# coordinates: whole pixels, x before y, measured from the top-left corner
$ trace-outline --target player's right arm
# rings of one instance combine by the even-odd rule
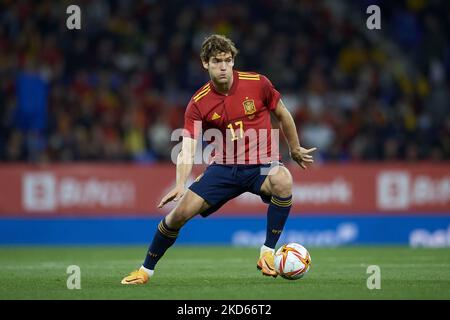
[[[197,141],[200,133],[199,131],[201,127],[202,117],[197,105],[191,100],[186,109],[184,120],[185,118],[182,146],[181,150],[177,157],[176,172],[176,186],[166,195],[162,199],[158,206],[160,209],[167,203],[171,201],[177,201],[182,198],[186,190],[186,183],[191,173],[193,165]]]
[[[193,138],[189,137],[183,137],[181,150],[177,157],[176,172],[176,186],[166,195],[162,199],[158,207],[161,208],[167,203],[171,201],[177,201],[184,195],[186,188],[186,184],[187,180],[191,173],[193,165],[196,146],[197,141]]]

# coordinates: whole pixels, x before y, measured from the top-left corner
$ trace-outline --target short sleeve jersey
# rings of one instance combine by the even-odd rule
[[[203,133],[203,140],[213,144],[212,161],[217,163],[228,164],[256,164],[267,163],[274,160],[279,160],[278,145],[274,149],[271,143],[279,141],[271,138],[272,133],[270,111],[275,110],[281,95],[265,76],[251,72],[243,72],[234,70],[233,75],[233,83],[228,94],[222,94],[215,89],[214,84],[210,81],[199,89],[190,100],[185,113],[184,135],[197,139]]]

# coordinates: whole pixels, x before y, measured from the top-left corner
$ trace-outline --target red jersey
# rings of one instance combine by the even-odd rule
[[[280,98],[280,94],[265,76],[250,72],[234,71],[233,72],[233,83],[227,95],[217,92],[211,80],[199,89],[190,100],[185,113],[185,135],[194,138],[198,138],[199,134],[203,133],[203,140],[212,142],[215,150],[211,153],[213,162],[228,164],[254,164],[267,163],[274,160],[279,160],[278,146],[272,148],[270,111],[274,111]],[[274,136],[278,144],[278,136]]]

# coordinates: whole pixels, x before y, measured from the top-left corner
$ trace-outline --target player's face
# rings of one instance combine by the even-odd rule
[[[208,62],[203,62],[204,68],[208,70],[210,76],[213,81],[218,84],[226,84],[230,82],[232,78],[233,67],[234,65],[234,60],[231,53],[223,52],[211,57]]]

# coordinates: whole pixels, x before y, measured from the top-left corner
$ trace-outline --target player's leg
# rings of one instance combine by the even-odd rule
[[[271,169],[261,186],[260,193],[263,196],[268,200],[270,196],[270,202],[267,213],[266,240],[260,251],[260,258],[257,265],[259,270],[260,268],[265,275],[276,276],[273,259],[274,250],[283,230],[291,208],[292,202],[292,177],[288,169],[283,166],[276,166]]]
[[[122,280],[122,284],[139,283],[145,283],[152,274],[155,266],[158,261],[168,248],[173,245],[178,235],[179,230],[186,222],[197,214],[200,214],[205,217],[213,213],[229,200],[240,194],[246,190],[238,183],[233,175],[234,170],[230,167],[219,165],[210,165],[205,171],[189,188],[179,203],[159,224],[153,240],[150,246],[144,263],[140,270],[134,272],[129,276]]]
[[[139,270],[133,272],[122,280],[121,284],[143,284],[147,282],[149,277],[153,275],[154,269],[158,261],[164,254],[176,241],[179,231],[183,225],[197,214],[202,212],[210,208],[209,204],[201,197],[188,189],[177,205],[166,217],[161,220],[155,233],[152,242],[149,247],[144,263]]]
[[[269,173],[261,187],[261,194],[268,196],[270,196],[270,202],[267,215],[268,223],[266,238],[264,245],[270,248],[274,249],[282,232],[290,211],[292,203],[292,177],[288,169],[283,166],[278,166],[271,169]]]
[[[188,189],[180,201],[174,209],[170,211],[170,213],[160,221],[152,242],[148,250],[143,266],[148,270],[153,270],[156,264],[169,247],[175,243],[181,228],[185,223],[199,213],[200,213],[209,208],[209,206],[202,197]]]

